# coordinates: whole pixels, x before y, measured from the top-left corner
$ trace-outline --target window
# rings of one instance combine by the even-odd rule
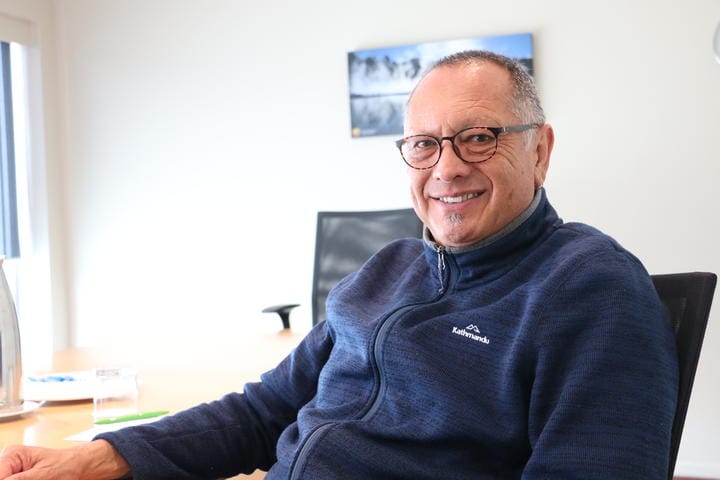
[[[55,143],[55,116],[45,117],[49,106],[51,112],[56,100],[53,88],[48,88],[56,83],[53,68],[55,53],[51,25],[44,15],[52,12],[49,5],[38,10],[18,7],[23,2],[3,2],[0,8],[0,99],[0,110],[3,116],[0,120],[0,253],[8,257],[2,264],[15,304],[20,324],[23,364],[23,370],[27,373],[47,370],[51,365],[53,351],[69,345],[69,328],[66,317],[62,263],[60,255],[51,256],[51,241],[60,253],[60,234],[50,230],[49,207],[59,214],[61,209],[48,199],[48,163],[59,158],[59,150]],[[12,254],[4,251],[7,237],[16,249]],[[54,270],[50,267],[53,261],[59,266]],[[52,125],[49,137],[46,125]],[[9,159],[13,163],[7,168]]]
[[[0,42],[0,254],[7,258],[18,257],[20,253],[18,228],[15,161],[12,82],[10,53],[10,44],[6,42]]]
[[[20,324],[24,370],[31,371],[47,367],[53,347],[53,327],[49,299],[49,273],[40,260],[44,258],[33,236],[30,207],[29,150],[30,140],[29,77],[28,46],[13,42],[0,42],[0,232],[0,255],[7,257],[3,264],[3,269],[14,300]],[[36,154],[36,174],[41,171],[40,157]]]

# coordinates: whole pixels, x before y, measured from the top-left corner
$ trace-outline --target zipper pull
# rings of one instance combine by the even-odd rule
[[[440,286],[439,289],[439,293],[443,293],[444,289],[444,277],[443,272],[446,268],[445,259],[445,248],[442,246],[438,246],[436,250],[438,257],[438,274]]]

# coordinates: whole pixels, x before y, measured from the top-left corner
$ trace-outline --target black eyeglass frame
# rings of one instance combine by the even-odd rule
[[[482,163],[492,158],[497,150],[499,134],[513,132],[523,132],[534,128],[538,128],[543,125],[539,123],[528,123],[530,124],[515,125],[500,127],[472,126],[461,130],[451,136],[441,137],[435,137],[431,135],[425,134],[412,135],[395,141],[395,145],[399,150],[404,162],[413,169],[422,170],[433,168],[439,161],[442,154],[443,140],[449,140],[456,156],[466,163]],[[495,147],[492,154],[487,158],[477,161],[470,161],[462,158],[458,148],[454,142],[455,138],[459,135],[471,129],[484,129],[490,131],[495,136]],[[438,153],[433,165],[422,167],[413,166],[404,156],[402,150],[403,145],[409,140],[418,137],[423,137],[432,138],[438,146]]]

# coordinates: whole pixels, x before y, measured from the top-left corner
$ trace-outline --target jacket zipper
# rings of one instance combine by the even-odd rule
[[[441,295],[444,291],[444,277],[443,273],[446,268],[445,259],[445,247],[441,246],[437,246],[436,251],[438,258],[438,274],[440,287],[439,288],[439,292]]]
[[[383,394],[385,384],[382,380],[382,372],[380,366],[381,345],[388,329],[395,319],[402,315],[405,311],[410,310],[416,304],[403,306],[387,316],[381,325],[377,333],[373,342],[373,357],[375,361],[375,369],[377,373],[378,389],[372,404],[369,409],[360,419],[361,421],[371,417],[377,409]],[[321,434],[337,422],[328,422],[318,426],[308,435],[300,448],[298,453],[291,467],[290,480],[294,480],[298,479],[299,466],[304,464],[305,460],[313,446]]]
[[[366,413],[361,417],[360,421],[371,418],[378,409],[386,387],[383,378],[383,374],[380,361],[382,352],[381,346],[391,325],[406,312],[421,304],[409,304],[398,309],[386,317],[379,329],[373,342],[373,357],[375,361],[375,369],[377,373],[378,389],[372,404]],[[323,433],[338,422],[328,422],[317,426],[307,437],[300,448],[290,470],[290,480],[298,480],[299,465],[303,465],[313,445]],[[436,251],[438,258],[438,276],[440,285],[437,296],[425,304],[436,302],[442,298],[447,290],[445,285],[446,253],[444,246],[437,246]],[[448,276],[448,288],[450,282]]]
[[[379,384],[376,395],[370,408],[360,419],[365,420],[371,418],[377,410],[383,397],[386,385],[383,379],[383,373],[381,365],[382,345],[389,329],[394,323],[408,311],[422,304],[427,304],[435,302],[441,299],[446,291],[445,278],[444,272],[447,268],[445,256],[446,252],[444,247],[438,246],[436,250],[438,257],[438,274],[440,286],[438,290],[438,295],[430,301],[422,303],[407,305],[400,308],[387,317],[381,326],[375,338],[373,345],[373,355],[375,362],[375,367]]]
[[[402,316],[405,312],[414,308],[417,304],[412,304],[400,308],[387,317],[381,326],[375,338],[373,345],[373,357],[375,361],[375,369],[377,373],[378,388],[373,402],[368,410],[360,419],[361,421],[371,418],[377,410],[379,406],[381,397],[383,398],[385,387],[385,382],[383,382],[383,377],[381,365],[382,345],[387,335],[390,326],[395,323],[395,320]]]
[[[299,471],[298,465],[303,465],[307,456],[308,456],[312,446],[322,433],[332,426],[334,424],[329,422],[327,423],[321,424],[314,429],[306,438],[299,450],[299,452],[290,468],[290,480],[294,480],[298,479]]]

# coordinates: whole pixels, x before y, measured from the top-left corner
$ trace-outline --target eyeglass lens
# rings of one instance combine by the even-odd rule
[[[497,137],[493,132],[485,128],[470,128],[459,132],[454,136],[448,139],[452,141],[455,152],[465,162],[484,162],[493,156],[497,147]],[[404,159],[414,168],[430,168],[439,160],[441,149],[440,140],[432,136],[418,135],[406,138],[401,147],[401,152]]]

